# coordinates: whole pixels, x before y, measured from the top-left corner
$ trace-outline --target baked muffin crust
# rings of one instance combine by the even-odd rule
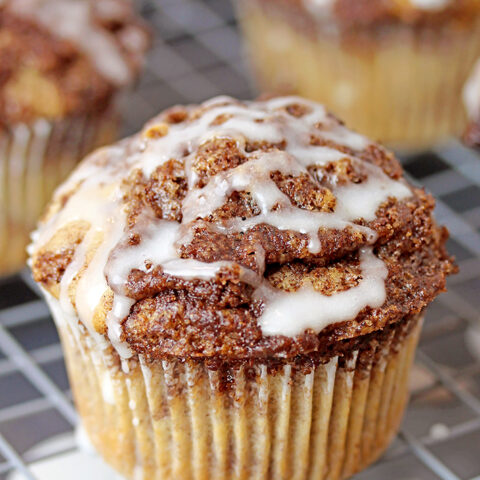
[[[390,25],[404,25],[420,27],[436,27],[449,23],[458,27],[464,24],[468,25],[474,20],[480,11],[480,3],[476,0],[327,0],[319,2],[312,0],[261,0],[266,6],[290,9],[293,15],[300,15],[304,23],[311,26],[328,24],[334,18],[337,26],[340,30],[381,28]]]
[[[434,201],[430,195],[405,183],[399,162],[382,147],[349,130],[317,104],[293,96],[254,102],[240,102],[224,96],[203,104],[169,109],[147,124],[140,134],[90,156],[56,193],[31,247],[34,277],[73,319],[79,318],[86,327],[108,337],[124,357],[136,351],[150,358],[185,357],[243,359],[257,357],[293,357],[331,351],[341,341],[359,337],[420,314],[445,286],[445,277],[456,269],[445,250],[446,230],[437,226],[432,216]]]
[[[133,82],[142,64],[144,55],[149,43],[149,35],[144,25],[136,16],[130,3],[125,0],[108,0],[77,2],[70,0],[5,0],[0,3],[0,125],[5,126],[21,122],[28,123],[37,118],[60,118],[71,114],[80,115],[104,111],[118,87]]]

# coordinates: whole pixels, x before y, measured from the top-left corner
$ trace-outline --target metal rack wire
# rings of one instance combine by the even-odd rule
[[[457,257],[462,272],[449,282],[449,291],[435,302],[428,313],[414,371],[412,400],[400,434],[384,457],[367,471],[356,476],[357,480],[409,479],[480,480],[480,156],[455,142],[429,153],[405,159],[405,167],[412,180],[421,183],[437,197],[437,219],[449,227],[452,237],[449,248]],[[15,470],[29,480],[36,478],[30,466],[38,460],[56,456],[77,448],[73,433],[77,420],[64,368],[61,348],[46,306],[32,288],[26,271],[20,275],[0,281],[0,480]],[[147,0],[142,3],[142,13],[155,28],[156,38],[146,73],[137,89],[128,100],[125,134],[135,131],[150,117],[163,108],[175,103],[194,102],[221,93],[247,98],[255,95],[245,76],[238,36],[231,7],[225,0]],[[61,440],[39,449],[35,445],[61,434]]]

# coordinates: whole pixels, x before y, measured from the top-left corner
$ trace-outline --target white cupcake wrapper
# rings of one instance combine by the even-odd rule
[[[224,392],[221,371],[210,370],[201,362],[170,360],[146,363],[141,356],[122,362],[112,348],[98,343],[82,328],[73,325],[57,312],[56,318],[66,355],[67,365],[76,403],[89,438],[104,459],[128,479],[157,480],[177,479],[186,480],[270,479],[329,480],[347,478],[375,460],[386,448],[397,430],[408,398],[408,378],[422,322],[416,319],[413,327],[405,322],[394,330],[387,339],[372,343],[373,355],[364,350],[352,352],[349,361],[340,361],[337,357],[305,373],[288,364],[274,374],[263,364],[229,370],[231,388]]]

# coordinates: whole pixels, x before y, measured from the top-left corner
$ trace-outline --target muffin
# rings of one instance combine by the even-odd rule
[[[460,135],[465,127],[466,119],[460,100],[462,88],[475,60],[480,54],[480,2],[476,0],[449,0],[437,1],[421,0],[236,0],[236,5],[245,39],[246,50],[254,76],[262,89],[272,92],[297,93],[324,103],[356,129],[395,148],[407,151],[428,148],[451,135]]]
[[[223,96],[199,105],[173,107],[149,122],[139,134],[89,156],[57,191],[36,233],[30,250],[34,278],[44,292],[61,336],[76,404],[90,440],[104,459],[128,479],[344,479],[374,461],[386,448],[398,428],[408,396],[408,377],[426,306],[445,288],[445,277],[455,269],[444,247],[448,233],[432,219],[433,197],[405,182],[398,160],[379,145],[348,129],[320,105],[297,97],[282,97],[246,103]]]
[[[76,1],[72,0],[5,0],[0,3],[0,261],[0,274],[11,273],[23,267],[26,257],[25,248],[29,240],[29,233],[35,226],[39,215],[52,195],[53,190],[73,168],[75,163],[95,148],[113,141],[116,137],[118,124],[117,111],[118,97],[135,79],[140,69],[149,37],[127,0]]]

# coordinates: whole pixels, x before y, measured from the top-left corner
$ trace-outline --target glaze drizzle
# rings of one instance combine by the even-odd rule
[[[285,97],[259,102],[239,102],[227,97],[218,97],[202,105],[202,114],[183,122],[167,125],[151,122],[141,135],[128,142],[99,151],[84,162],[57,193],[57,197],[73,191],[65,205],[39,228],[34,240],[34,251],[41,249],[59,229],[73,221],[85,220],[90,225],[60,283],[60,302],[65,309],[75,309],[82,322],[90,329],[97,309],[107,292],[113,292],[112,306],[107,315],[106,322],[109,339],[123,358],[127,358],[132,352],[121,340],[122,324],[136,300],[129,297],[126,287],[129,275],[134,269],[146,272],[155,267],[172,276],[207,281],[228,270],[239,272],[240,280],[254,287],[253,299],[263,305],[258,321],[264,335],[294,336],[308,329],[318,332],[330,324],[352,319],[366,306],[379,307],[385,302],[386,266],[372,251],[377,232],[361,223],[375,219],[378,208],[390,198],[403,199],[413,194],[405,182],[391,179],[380,167],[363,160],[358,153],[372,145],[366,138],[348,130],[320,105],[295,97]],[[305,287],[292,294],[273,288],[263,276],[264,254],[260,248],[256,253],[260,272],[254,272],[232,261],[204,262],[180,256],[180,248],[190,242],[199,221],[226,235],[236,232],[246,232],[261,224],[306,235],[309,239],[308,250],[315,256],[321,249],[319,230],[344,230],[356,232],[365,238],[365,246],[359,251],[360,277],[357,286],[329,296]],[[157,218],[146,207],[133,227],[128,227],[126,210],[122,195],[122,181],[136,170],[148,178],[162,165],[171,159],[182,160],[188,182],[188,192],[182,203],[182,222]],[[317,183],[310,169],[346,159],[366,173],[365,181],[330,186],[335,198],[335,207],[325,211],[313,211],[298,207],[281,191],[272,178],[274,171],[290,177],[304,176]],[[246,160],[239,165],[211,176],[202,185],[192,166],[199,148],[211,139],[233,139]],[[226,221],[208,222],[215,210],[223,206],[232,192],[247,192],[258,207],[259,214],[246,218],[235,217]],[[265,142],[282,147],[250,150],[248,142]],[[291,115],[288,110],[293,105],[302,107],[302,115]],[[70,286],[74,278],[78,281],[73,297]],[[148,135],[154,127],[161,135]],[[128,242],[134,233],[140,241]],[[312,142],[312,137],[320,138],[323,142]],[[346,147],[340,150],[330,144]]]

